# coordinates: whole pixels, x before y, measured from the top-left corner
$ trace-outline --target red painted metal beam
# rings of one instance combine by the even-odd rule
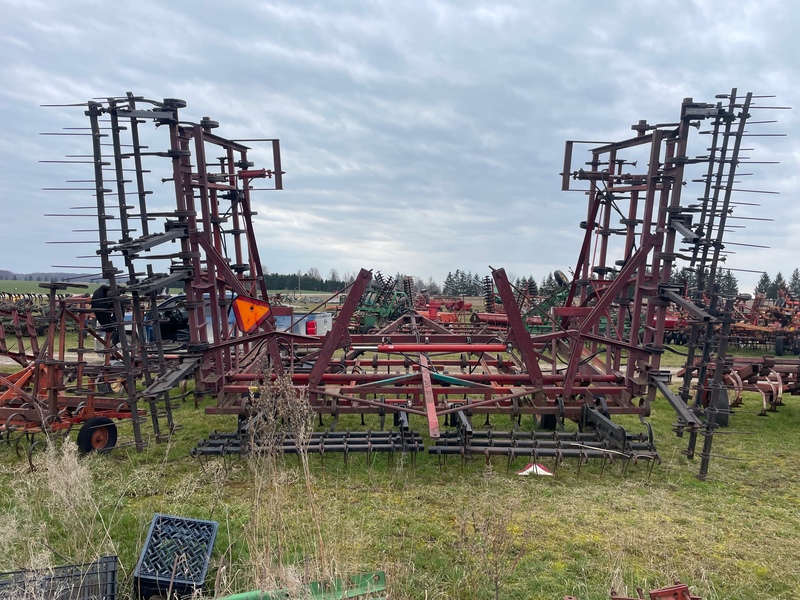
[[[452,353],[461,352],[481,353],[488,352],[505,352],[509,348],[504,344],[444,344],[440,343],[422,344],[396,344],[388,343],[375,346],[353,346],[352,350],[362,350],[375,351],[381,353],[408,352],[419,352],[423,353],[436,352]]]
[[[542,380],[543,375],[538,363],[538,358],[531,337],[528,333],[511,286],[504,269],[493,270],[494,281],[506,312],[510,329],[506,340],[518,348],[527,371],[530,383],[535,383]]]
[[[434,393],[431,379],[429,359],[423,354],[420,357],[421,370],[425,407],[427,415],[429,428],[429,433],[431,438],[436,439],[440,437],[438,417],[436,413],[436,405],[435,403],[436,397]]]

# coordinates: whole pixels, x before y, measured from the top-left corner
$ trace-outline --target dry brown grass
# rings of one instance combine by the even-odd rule
[[[305,394],[295,390],[289,377],[278,376],[272,383],[263,384],[251,393],[250,401],[252,416],[247,423],[249,438],[246,461],[251,499],[249,506],[249,519],[244,528],[244,538],[247,551],[247,563],[238,565],[239,576],[245,580],[236,582],[248,589],[268,590],[282,588],[288,590],[292,597],[299,597],[302,582],[333,577],[336,570],[327,553],[308,456],[308,446],[314,426],[315,415]],[[305,492],[303,503],[308,511],[308,518],[300,528],[286,520],[300,488]],[[284,439],[294,439],[302,471],[286,468],[283,447]],[[218,592],[231,586],[233,582],[226,576],[217,580]],[[222,572],[234,570],[233,563]]]

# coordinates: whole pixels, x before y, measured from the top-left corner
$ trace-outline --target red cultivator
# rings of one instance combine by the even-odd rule
[[[7,311],[8,319],[15,324],[12,334],[0,325],[0,348],[2,355],[18,362],[22,368],[14,373],[0,376],[0,433],[21,452],[26,441],[29,460],[36,445],[35,436],[39,434],[66,435],[76,424],[82,424],[76,440],[81,451],[106,450],[116,446],[117,430],[113,420],[133,418],[131,403],[125,394],[126,372],[121,368],[119,352],[106,347],[106,335],[89,324],[95,320],[89,297],[67,297],[57,292],[66,288],[65,283],[40,284],[49,289],[46,307],[48,325],[40,342],[30,309],[27,305],[21,315],[14,307]],[[67,347],[74,339],[76,347]],[[153,423],[158,433],[157,418]]]
[[[321,415],[370,414],[393,417],[397,432],[342,435],[333,430],[318,435],[310,449],[320,451],[421,450],[421,438],[411,431],[408,420],[419,417],[427,423],[432,453],[539,458],[659,459],[645,419],[659,390],[678,413],[678,430],[690,432],[689,455],[693,456],[698,433],[706,436],[701,477],[705,476],[712,432],[728,414],[722,369],[692,401],[686,385],[680,398],[668,387],[669,373],[659,369],[664,337],[673,301],[690,316],[689,374],[724,364],[729,305],[713,290],[736,167],[745,160],[738,154],[754,96],[738,97],[735,90],[723,102],[707,104],[684,100],[677,123],[652,125],[640,120],[634,137],[610,144],[590,143],[589,163],[573,170],[572,161],[577,142],[568,142],[562,179],[566,191],[575,179],[589,198],[584,237],[572,278],[562,277],[560,294],[544,304],[512,285],[503,269],[493,269],[487,296],[503,308],[466,325],[461,319],[437,320],[429,303],[422,311],[413,301],[386,326],[351,329],[363,297],[370,293],[371,272],[362,269],[353,282],[328,334],[303,335],[279,328],[265,284],[254,231],[251,195],[267,182],[283,187],[278,140],[230,140],[213,133],[218,124],[207,118],[193,124],[178,116],[185,103],[175,99],[153,101],[131,95],[85,104],[94,149],[87,163],[93,164],[101,276],[108,282],[103,308],[94,307],[94,315],[108,314],[104,327],[120,344],[105,349],[115,356],[92,374],[96,381],[122,377],[126,410],[133,418],[137,449],[142,447],[140,402],[145,400],[158,435],[158,415],[165,414],[172,429],[169,393],[181,380],[193,375],[197,394],[210,394],[218,400],[211,413],[249,416],[249,389],[282,375],[307,392],[312,408]],[[37,406],[47,406],[52,416],[39,424],[52,429],[65,419],[63,409],[80,399],[96,401],[82,382],[69,389],[57,368]],[[159,290],[182,285],[187,343],[177,350],[163,337],[166,315],[159,310]],[[697,293],[688,300],[669,281],[675,262],[684,259],[706,276]],[[242,452],[246,420],[241,431],[204,442],[193,451],[198,455]],[[681,201],[688,169],[702,164],[705,192],[696,205]],[[704,123],[713,139],[710,154],[695,157],[688,154],[690,131]],[[512,428],[506,432],[473,430],[473,416],[507,415]],[[172,184],[173,198],[157,199],[147,181],[153,171]],[[265,168],[254,167],[248,142],[265,143],[272,162]],[[620,414],[639,415],[644,433],[630,434],[611,419]],[[543,432],[520,428],[524,415],[533,415]],[[580,423],[580,433],[556,432],[567,419]],[[145,142],[141,125],[149,121],[161,127]],[[31,394],[10,380],[4,393],[25,394]],[[720,335],[711,332],[721,322]]]

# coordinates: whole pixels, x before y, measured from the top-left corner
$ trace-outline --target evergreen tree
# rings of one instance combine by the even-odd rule
[[[788,286],[789,290],[793,297],[797,298],[800,297],[800,269],[795,268],[791,275]]]
[[[681,269],[673,271],[670,278],[670,283],[683,286],[687,292],[695,288],[696,286],[696,276],[694,270],[685,267]]]
[[[529,292],[532,296],[539,296],[539,289],[537,284],[535,278],[531,275],[526,283],[526,287]]]
[[[767,298],[773,299],[777,299],[778,295],[777,293],[779,289],[786,288],[786,283],[783,277],[781,272],[779,271],[771,283],[768,290],[767,294]]]
[[[469,286],[469,278],[466,272],[461,271],[457,271],[457,295],[461,295],[466,294]]]
[[[771,279],[768,274],[764,272],[758,282],[754,290],[756,294],[761,293],[766,294],[770,289],[771,283]]]
[[[734,297],[739,295],[739,289],[738,282],[736,278],[729,269],[721,272],[719,276],[721,293],[725,296]]]
[[[455,295],[454,290],[454,276],[452,272],[448,272],[443,284],[443,294],[446,296],[450,296]]]
[[[543,279],[539,289],[542,296],[549,296],[555,292],[559,288],[555,280],[552,272],[551,272]]]

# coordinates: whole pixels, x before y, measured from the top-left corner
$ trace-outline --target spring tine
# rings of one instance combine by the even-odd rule
[[[96,245],[98,243],[97,240],[86,240],[84,241],[45,241],[45,244],[92,244]]]
[[[69,164],[95,164],[95,160],[88,160],[84,161],[78,160],[39,160],[38,163],[46,163]],[[105,165],[111,163],[102,162],[101,164]]]

